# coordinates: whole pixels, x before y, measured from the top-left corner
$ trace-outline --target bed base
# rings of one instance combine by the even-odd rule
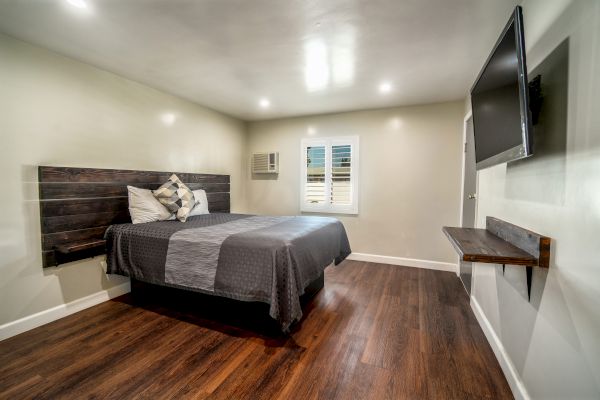
[[[305,293],[300,297],[301,301],[301,302],[310,300],[311,299],[324,287],[324,273],[322,273],[319,277],[310,283],[309,284],[305,289]]]
[[[248,302],[177,288],[154,284],[132,279],[131,284],[131,294],[123,298],[123,301],[135,306],[153,310],[157,313],[184,320],[213,329],[230,331],[232,329],[236,331],[240,329],[269,336],[278,336],[282,334],[278,323],[269,316],[269,305],[261,302]],[[309,283],[299,300],[308,313],[309,307],[306,307],[324,286],[324,272],[318,278]]]

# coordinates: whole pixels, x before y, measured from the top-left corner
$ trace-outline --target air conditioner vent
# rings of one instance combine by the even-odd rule
[[[268,153],[264,152],[262,153],[254,153],[252,156],[252,172],[257,174],[262,173],[270,173],[277,174],[278,172],[279,157],[277,152],[272,152]]]

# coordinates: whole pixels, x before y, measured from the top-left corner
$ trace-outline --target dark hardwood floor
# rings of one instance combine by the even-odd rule
[[[234,302],[174,290],[148,289],[118,298],[17,336],[0,342],[0,399],[112,398],[289,399],[495,399],[512,398],[507,382],[469,306],[468,298],[457,277],[452,273],[351,261],[346,261],[340,265],[326,269],[324,289],[304,306],[304,319],[294,326],[289,337],[280,335],[263,315],[266,311],[263,305]]]

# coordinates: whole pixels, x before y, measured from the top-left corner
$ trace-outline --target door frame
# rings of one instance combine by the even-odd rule
[[[465,146],[466,141],[467,137],[467,123],[470,118],[472,118],[472,110],[469,110],[465,116],[463,120],[463,132],[461,144],[462,163],[461,164],[461,174],[460,197],[459,222],[459,226],[462,226],[463,214],[463,209],[465,200],[464,196],[465,176],[466,157]],[[456,275],[460,277],[460,257],[458,257],[458,261],[456,269]],[[477,214],[478,200],[476,197],[475,202],[475,222],[477,219]],[[478,189],[478,180],[476,175],[476,189]]]

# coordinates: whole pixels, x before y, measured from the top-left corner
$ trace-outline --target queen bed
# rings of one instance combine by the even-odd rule
[[[158,172],[40,167],[40,199],[42,223],[42,243],[45,254],[44,260],[58,264],[62,258],[68,261],[89,256],[90,246],[97,246],[96,250],[106,250],[107,273],[124,275],[143,282],[182,289],[244,301],[262,302],[269,304],[269,315],[277,321],[282,331],[288,331],[290,326],[302,317],[300,298],[308,287],[323,279],[323,271],[331,263],[341,263],[351,252],[344,226],[337,219],[311,216],[260,216],[229,213],[229,177],[198,174],[178,174],[187,178],[192,189],[206,189],[209,210],[220,211],[190,217],[184,222],[169,220],[133,224],[125,214],[127,187],[130,183],[150,189],[157,188],[168,173]],[[62,232],[48,231],[55,219],[82,220],[82,214],[52,216],[53,209],[78,211],[78,204],[84,204],[87,224],[75,235],[68,225],[61,225]],[[107,223],[106,211],[99,213],[96,220],[88,211],[100,208],[105,211],[107,202],[115,205],[110,212],[115,217]]]
[[[349,254],[350,249],[343,225],[337,219],[317,217],[275,217],[217,213],[191,217],[186,222],[172,221],[113,225],[106,231],[108,273],[124,275],[143,282],[180,288],[245,301],[256,301],[268,303],[270,316],[278,321],[283,331],[303,316],[299,299],[311,282],[321,277],[326,266],[334,262],[339,263]]]

